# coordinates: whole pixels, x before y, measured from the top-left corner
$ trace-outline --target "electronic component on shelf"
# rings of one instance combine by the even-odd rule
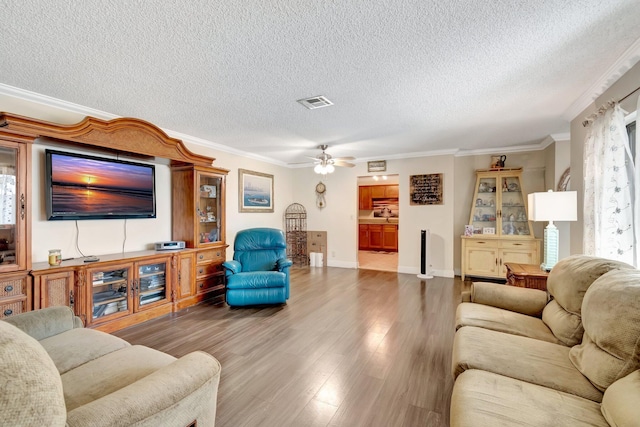
[[[184,241],[168,241],[164,242],[157,242],[155,245],[155,250],[167,250],[184,249],[186,246]]]

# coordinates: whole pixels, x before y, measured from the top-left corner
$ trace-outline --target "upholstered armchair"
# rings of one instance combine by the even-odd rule
[[[222,264],[225,270],[227,291],[226,296],[227,303],[231,306],[240,306],[270,304],[283,304],[289,297],[289,269],[292,264],[286,257],[286,241],[283,231],[270,228],[252,228],[238,232],[234,242],[234,252],[233,261],[228,261]]]

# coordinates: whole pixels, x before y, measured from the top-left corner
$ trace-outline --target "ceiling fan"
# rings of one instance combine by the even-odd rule
[[[316,148],[323,150],[321,151],[323,152],[315,157],[308,157],[315,161],[314,171],[319,174],[326,175],[327,173],[331,173],[335,171],[335,166],[344,167],[353,167],[356,165],[350,162],[351,160],[355,160],[355,158],[350,156],[346,157],[333,157],[325,151],[328,147],[328,145],[321,145]]]

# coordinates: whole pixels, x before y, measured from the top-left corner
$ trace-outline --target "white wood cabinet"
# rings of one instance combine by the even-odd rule
[[[523,188],[521,177],[522,169],[478,170],[469,223],[473,228],[472,234],[462,236],[461,277],[464,281],[465,275],[492,278],[506,278],[506,263],[511,262],[526,264],[540,264],[540,240],[534,238],[532,227],[527,215],[527,198]]]

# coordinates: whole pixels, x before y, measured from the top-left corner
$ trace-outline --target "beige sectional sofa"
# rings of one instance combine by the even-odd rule
[[[18,426],[186,426],[214,426],[221,365],[214,357],[202,352],[194,352],[178,359],[164,353],[142,346],[132,345],[121,339],[102,332],[83,328],[81,322],[68,307],[53,307],[14,316],[0,322],[0,420],[7,425]]]
[[[640,401],[640,285],[640,272],[629,265],[592,257],[574,256],[563,260],[554,267],[548,278],[548,292],[484,283],[473,283],[469,302],[462,302],[457,311],[452,366],[455,381],[451,405],[451,427],[474,426],[640,426],[640,413],[636,404]]]

